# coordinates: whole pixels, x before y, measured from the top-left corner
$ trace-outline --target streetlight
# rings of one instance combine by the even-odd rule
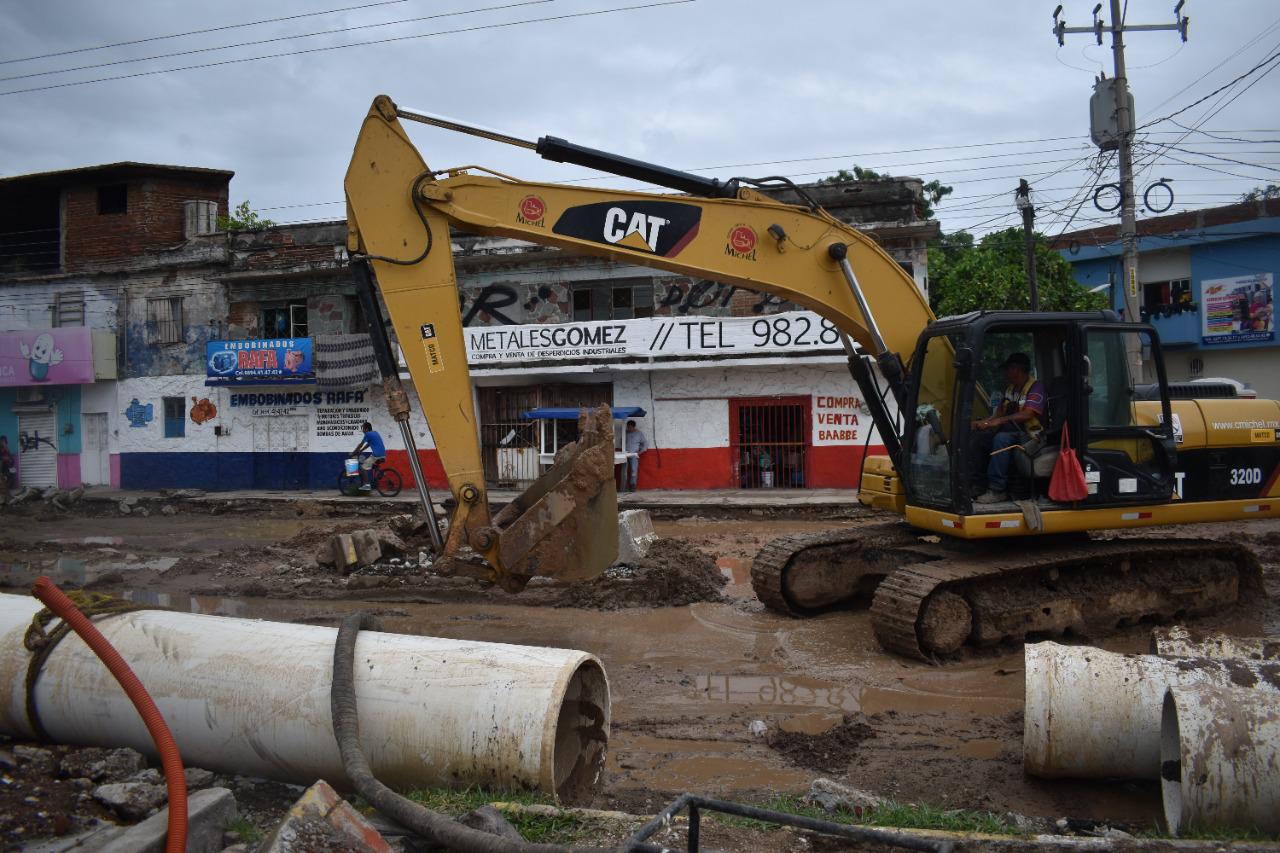
[[[1022,215],[1026,253],[1026,266],[1030,292],[1031,311],[1039,311],[1039,304],[1035,255],[1035,240],[1033,230],[1035,211],[1030,195],[1030,187],[1025,179],[1021,179],[1016,192],[1016,206]]]

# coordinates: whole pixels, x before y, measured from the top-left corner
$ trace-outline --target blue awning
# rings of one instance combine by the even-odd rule
[[[579,417],[580,408],[565,408],[545,407],[524,412],[523,417],[533,419],[575,420]],[[645,417],[647,413],[644,409],[637,407],[612,407],[612,415],[613,419],[624,419],[640,417]]]

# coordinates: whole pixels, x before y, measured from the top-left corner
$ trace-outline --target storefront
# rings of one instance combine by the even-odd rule
[[[651,449],[641,457],[639,487],[680,489],[856,487],[863,455],[884,453],[861,397],[848,372],[836,329],[812,312],[791,312],[763,317],[673,318],[469,328],[466,337],[478,399],[486,470],[508,470],[500,461],[519,457],[519,449],[537,447],[533,425],[520,413],[541,406],[588,406],[601,404],[645,409],[647,415],[636,420]]]
[[[73,488],[83,483],[111,483],[110,457],[104,435],[95,431],[90,441],[85,442],[83,413],[109,395],[113,384],[107,381],[115,378],[115,336],[80,326],[58,328],[17,330],[0,333],[0,435],[15,459],[19,486]]]

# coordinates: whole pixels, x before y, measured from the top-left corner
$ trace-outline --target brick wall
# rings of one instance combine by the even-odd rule
[[[64,235],[64,266],[68,271],[112,263],[128,264],[142,254],[176,246],[184,241],[184,202],[192,199],[217,200],[219,215],[227,215],[228,184],[225,178],[126,175],[114,181],[102,181],[104,185],[121,183],[127,185],[127,212],[114,214],[99,214],[99,185],[71,187],[65,190]]]

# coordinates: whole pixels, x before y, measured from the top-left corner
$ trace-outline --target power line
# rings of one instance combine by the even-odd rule
[[[0,60],[0,65],[10,64],[96,51],[177,38],[283,22],[305,18],[321,16],[403,3],[408,0],[382,0],[384,1],[317,12],[311,12],[244,23],[207,28],[166,35],[149,37],[95,46],[48,53],[20,58]]]
[[[400,42],[431,37],[461,34],[514,27],[523,25],[585,18],[617,13],[688,4],[698,0],[662,0],[662,2],[653,2],[629,6],[529,19],[473,26],[464,28],[335,45],[288,51],[252,57],[247,57],[120,75],[0,92],[0,97],[114,81],[251,62],[269,59],[333,51],[350,48]]]
[[[1280,58],[1280,51],[1277,51],[1247,71],[1212,92],[1181,108],[1163,117],[1147,122],[1134,130],[1140,130],[1155,124],[1169,120],[1193,108],[1201,103],[1231,87]]]
[[[409,18],[394,21],[352,26],[317,32],[282,36],[217,46],[196,48],[148,56],[123,59],[60,69],[23,74],[0,78],[0,82],[33,78],[156,60],[255,46],[299,39],[333,35],[357,31],[444,18],[457,17],[530,5],[536,5],[554,2],[554,0],[523,0],[518,2],[495,6]]]

